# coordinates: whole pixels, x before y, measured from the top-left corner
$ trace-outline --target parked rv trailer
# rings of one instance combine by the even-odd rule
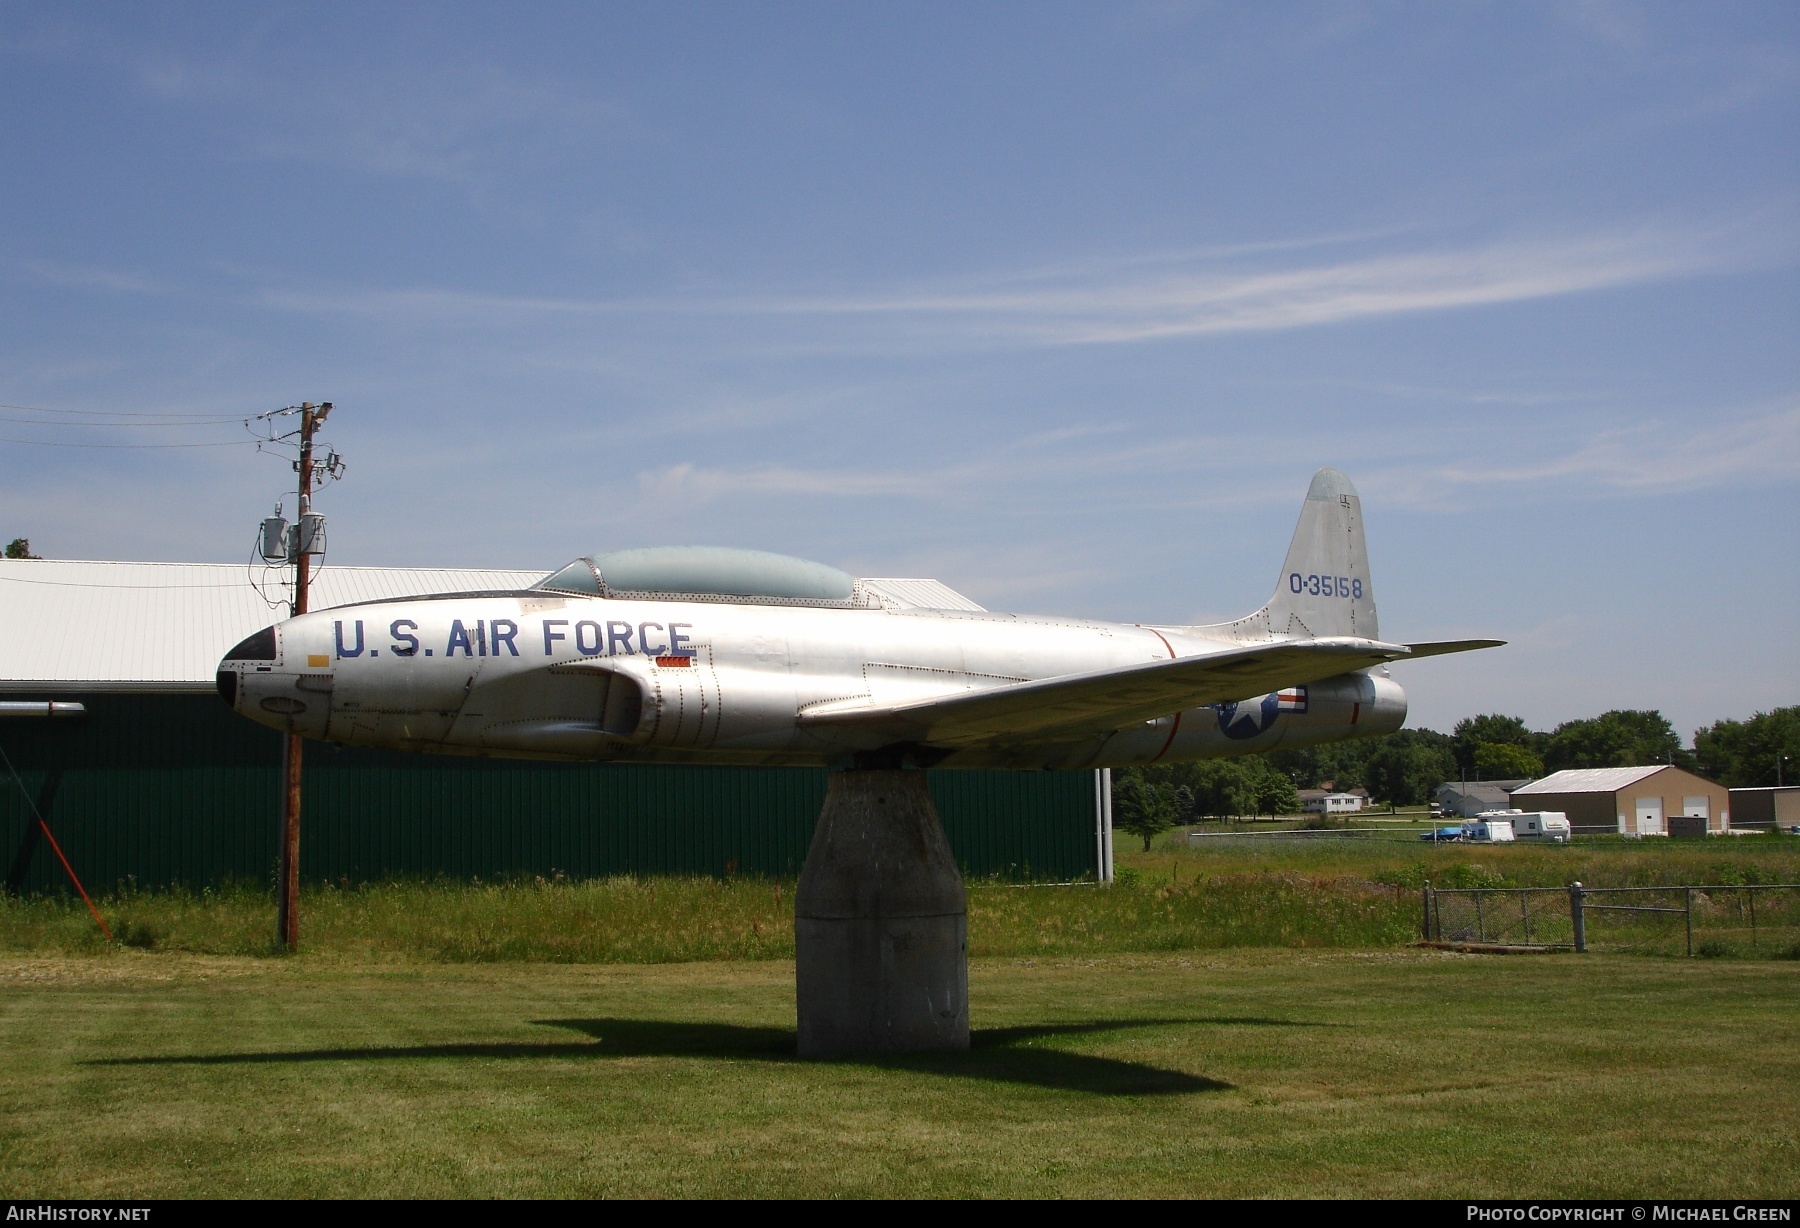
[[[1548,841],[1561,843],[1570,840],[1571,826],[1566,813],[1541,811],[1533,812],[1512,809],[1504,811],[1485,812],[1476,818],[1486,820],[1502,819],[1511,822],[1516,840]]]
[[[1514,842],[1516,838],[1510,819],[1483,815],[1464,821],[1461,826],[1463,842]]]

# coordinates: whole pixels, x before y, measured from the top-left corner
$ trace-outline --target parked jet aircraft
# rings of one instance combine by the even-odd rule
[[[1345,475],[1327,468],[1314,475],[1274,596],[1262,609],[1234,622],[1205,626],[1125,624],[988,612],[933,580],[858,579],[826,565],[755,551],[698,547],[633,549],[581,558],[524,591],[462,593],[356,604],[304,614],[248,637],[219,664],[218,691],[240,714],[286,732],[352,745],[496,757],[729,764],[1085,768],[1236,755],[1391,732],[1403,724],[1407,703],[1386,662],[1499,645],[1492,639],[1406,645],[1380,641],[1358,497]]]

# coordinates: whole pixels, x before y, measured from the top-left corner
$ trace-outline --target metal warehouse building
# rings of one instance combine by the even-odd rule
[[[1639,836],[1679,834],[1677,819],[1701,819],[1705,833],[1722,833],[1730,829],[1730,801],[1727,789],[1685,770],[1669,766],[1645,766],[1563,770],[1512,790],[1511,805],[1522,810],[1563,811],[1575,830],[1615,830],[1621,834]]]
[[[216,662],[231,645],[278,618],[238,565],[6,560],[0,564],[0,744],[17,775],[0,777],[0,845],[11,890],[59,889],[62,872],[49,855],[39,856],[34,803],[89,887],[214,884],[227,879],[269,881],[276,861],[282,737],[229,711],[213,691]],[[490,878],[526,874],[797,874],[827,786],[823,770],[551,763],[416,755],[309,744],[303,806],[302,874],[305,879],[362,882],[400,874]],[[951,843],[967,875],[1066,880],[1099,874],[1110,859],[1110,810],[1100,772],[930,772],[928,776]],[[331,567],[313,582],[312,607],[440,592],[520,588],[541,578],[542,572]]]
[[[1729,791],[1734,823],[1738,827],[1764,829],[1779,826],[1786,829],[1800,824],[1800,786],[1734,788]]]

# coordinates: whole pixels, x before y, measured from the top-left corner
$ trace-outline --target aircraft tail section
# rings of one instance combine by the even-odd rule
[[[1335,468],[1322,468],[1313,477],[1274,595],[1263,609],[1224,628],[1241,641],[1270,638],[1348,636],[1378,641],[1379,633],[1359,498],[1350,480]]]

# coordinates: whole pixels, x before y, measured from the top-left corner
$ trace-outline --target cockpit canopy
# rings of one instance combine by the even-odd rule
[[[731,601],[857,608],[870,604],[854,576],[827,565],[769,552],[721,547],[682,546],[629,549],[580,558],[532,587],[590,597],[670,597],[706,601]]]

